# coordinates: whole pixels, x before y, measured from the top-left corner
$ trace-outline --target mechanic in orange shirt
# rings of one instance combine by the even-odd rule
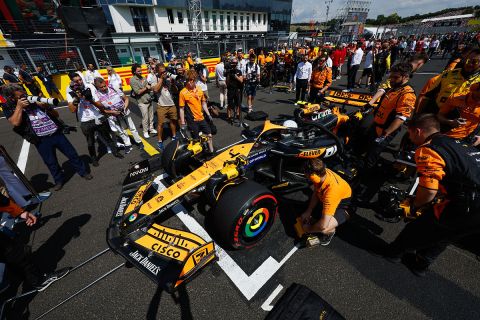
[[[194,61],[193,61],[191,52],[188,52],[187,55],[186,62],[188,63],[188,67],[187,69],[193,68],[194,65]]]
[[[187,78],[186,86],[180,91],[179,98],[179,108],[180,122],[182,130],[185,130],[187,124],[191,132],[194,139],[198,139],[200,131],[208,137],[208,146],[211,153],[213,153],[213,146],[211,130],[209,125],[205,119],[204,114],[205,113],[210,121],[213,121],[208,109],[205,97],[200,87],[195,84],[198,75],[195,70],[192,69],[187,72],[186,78]]]
[[[314,61],[316,65],[313,69],[310,81],[310,95],[309,102],[318,103],[322,101],[326,91],[327,91],[332,83],[332,69],[326,66],[327,56],[321,56]]]
[[[419,178],[419,182],[415,197],[410,203],[410,212],[416,212],[420,207],[425,209],[419,217],[408,224],[390,245],[386,248],[385,257],[392,262],[404,262],[412,272],[419,276],[423,276],[431,264],[447,247],[453,240],[478,232],[480,224],[480,154],[476,148],[467,145],[444,135],[440,134],[440,124],[435,114],[418,114],[409,121],[408,130],[410,140],[418,147],[415,152],[415,160]],[[415,252],[415,254],[405,254],[408,252]]]
[[[308,160],[305,169],[306,175],[314,185],[314,193],[311,197],[307,209],[302,213],[303,229],[306,233],[319,233],[323,234],[319,238],[321,245],[325,246],[329,244],[333,237],[338,226],[346,221],[349,217],[347,210],[349,206],[352,193],[351,189],[348,183],[333,171],[326,168],[322,160],[318,158]],[[317,221],[313,220],[312,215],[317,212],[316,207],[321,215]]]
[[[387,90],[379,106],[374,110],[374,122],[368,134],[368,141],[370,141],[367,153],[365,167],[368,170],[374,168],[380,157],[380,153],[386,148],[400,130],[402,124],[411,117],[414,109],[416,98],[413,88],[408,84],[412,68],[411,64],[405,62],[392,66],[389,77],[391,89]]]
[[[263,67],[265,63],[265,55],[263,50],[261,50],[259,55],[257,57],[258,65],[259,63],[260,67]]]
[[[477,83],[470,86],[470,91],[465,94],[455,94],[447,100],[438,115],[439,121],[452,129],[445,133],[446,135],[456,139],[463,140],[470,143],[474,146],[480,145],[480,83]],[[455,118],[452,120],[452,113]]]

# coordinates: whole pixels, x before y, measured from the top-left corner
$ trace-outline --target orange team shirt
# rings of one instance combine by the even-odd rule
[[[315,175],[314,181],[315,193],[319,200],[323,204],[323,208],[322,215],[328,215],[333,216],[339,205],[342,200],[350,198],[352,194],[352,191],[350,185],[336,173],[329,169],[326,169],[326,177],[324,181],[320,182],[321,178]]]
[[[192,58],[191,57],[187,57],[187,63],[191,66],[195,65],[194,64],[194,62]]]
[[[446,176],[445,170],[446,164],[443,158],[436,152],[424,144],[415,150],[415,161],[419,178],[419,186],[432,190],[438,190],[442,194],[446,194],[446,189],[439,183]],[[433,207],[435,216],[439,218],[448,200],[444,200],[439,203],[436,203]]]
[[[321,89],[325,87],[329,87],[331,85],[332,81],[332,72],[331,68],[327,67],[326,67],[322,70],[318,69],[314,69],[311,76],[311,84],[314,88]]]
[[[263,65],[265,64],[265,56],[263,55],[258,55],[258,64],[262,66]]]
[[[458,63],[460,63],[461,59],[460,58],[453,60],[450,64],[449,63],[445,69],[447,71],[455,69]]]
[[[480,123],[480,102],[474,100],[470,92],[467,94],[456,94],[449,98],[445,103],[440,113],[446,116],[452,111],[456,109],[460,112],[460,117],[466,119],[466,124],[452,129],[446,133],[446,135],[456,139],[462,139],[467,137],[477,128]]]
[[[389,126],[391,121],[395,119],[392,115],[394,112],[396,117],[399,117],[405,121],[410,118],[414,109],[416,98],[413,88],[408,85],[401,86],[403,87],[388,90],[375,113],[374,121],[377,126],[376,131],[378,136],[382,135],[384,130]]]
[[[273,55],[270,55],[265,58],[265,63],[273,63],[274,61],[275,60]]]
[[[186,87],[181,90],[179,96],[179,108],[183,108],[187,105],[191,112],[195,121],[200,121],[204,120],[204,118],[202,106],[202,102],[206,101],[203,92],[198,85],[194,90],[190,90]]]
[[[315,59],[317,55],[318,54],[314,51],[316,50],[309,50],[308,55],[308,59],[311,60]]]

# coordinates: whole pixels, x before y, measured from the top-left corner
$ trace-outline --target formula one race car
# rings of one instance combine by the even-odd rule
[[[341,141],[329,130],[316,123],[304,123],[296,128],[276,124],[267,120],[262,127],[246,131],[244,141],[230,147],[211,158],[205,152],[206,140],[178,140],[170,143],[162,154],[162,165],[158,165],[158,159],[145,160],[134,165],[130,170],[123,184],[122,192],[113,215],[108,231],[108,242],[111,248],[141,270],[153,280],[171,290],[187,280],[199,270],[216,258],[213,244],[192,233],[167,227],[160,224],[171,215],[170,210],[183,203],[202,199],[211,207],[206,217],[212,235],[220,245],[236,249],[244,249],[253,246],[264,238],[273,224],[279,203],[278,195],[308,187],[308,183],[303,175],[303,163],[306,159],[321,157],[326,159],[335,155],[342,147]],[[152,174],[161,167],[165,170],[162,174]]]

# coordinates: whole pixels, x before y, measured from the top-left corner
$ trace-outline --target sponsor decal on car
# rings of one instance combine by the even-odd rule
[[[125,207],[127,206],[127,202],[128,198],[124,197],[122,197],[116,213],[115,216],[116,217],[121,217],[124,213]]]
[[[136,260],[138,263],[150,272],[155,275],[158,275],[158,273],[161,269],[160,267],[153,263],[147,258],[149,257],[144,256],[136,250],[135,252],[131,252],[130,251],[129,256]]]

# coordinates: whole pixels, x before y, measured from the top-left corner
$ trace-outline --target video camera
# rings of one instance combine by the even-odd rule
[[[27,99],[29,103],[41,103],[48,104],[54,106],[58,106],[59,104],[59,100],[56,98],[48,98],[36,96],[27,96],[26,99]]]

